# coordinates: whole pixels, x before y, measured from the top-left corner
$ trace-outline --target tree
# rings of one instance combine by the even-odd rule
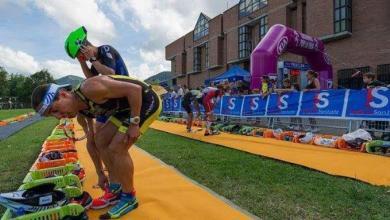
[[[8,87],[7,86],[7,81],[8,73],[4,68],[0,66],[0,97],[5,96],[6,96]]]
[[[26,104],[31,102],[31,96],[33,89],[39,85],[49,83],[53,83],[54,81],[53,77],[48,71],[44,69],[31,75],[32,76],[26,76],[18,74],[9,74],[4,68],[0,67],[0,97],[4,101],[11,97],[16,99],[19,102]]]
[[[52,75],[47,71],[49,70],[44,69],[40,71],[35,73],[30,76],[33,82],[34,88],[37,86],[44,84],[50,83],[54,83],[54,79]]]

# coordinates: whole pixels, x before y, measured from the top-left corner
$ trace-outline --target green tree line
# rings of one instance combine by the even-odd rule
[[[31,99],[31,94],[34,88],[39,85],[47,83],[53,83],[54,81],[53,76],[45,69],[37,72],[29,76],[19,74],[9,73],[2,67],[0,67],[0,98],[1,98],[0,102],[8,101],[9,97],[16,97],[16,100],[20,103],[29,104]]]

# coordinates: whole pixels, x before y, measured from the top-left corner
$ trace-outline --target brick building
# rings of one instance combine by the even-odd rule
[[[171,61],[171,71],[177,79],[177,84],[182,85],[186,84],[190,87],[196,87],[203,84],[205,80],[224,72],[232,65],[239,65],[249,71],[250,65],[250,54],[270,27],[275,24],[283,24],[304,33],[321,39],[325,42],[326,50],[330,57],[333,65],[334,85],[344,88],[360,88],[362,79],[358,77],[351,80],[351,75],[358,70],[376,72],[378,80],[390,83],[390,0],[384,0],[258,0],[241,0],[239,3],[213,18],[201,13],[193,30],[166,46],[166,59]],[[303,63],[305,62],[303,58],[292,54],[283,54],[279,59]]]

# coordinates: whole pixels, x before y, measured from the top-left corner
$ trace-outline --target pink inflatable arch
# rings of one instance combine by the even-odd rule
[[[257,46],[251,55],[251,89],[259,88],[261,83],[261,77],[265,75],[274,74],[276,75],[277,71],[277,65],[278,57],[282,55],[283,52],[288,52],[303,56],[314,71],[319,72],[319,79],[321,83],[321,88],[330,88],[332,85],[332,80],[333,76],[332,71],[332,66],[329,58],[324,49],[324,45],[322,41],[318,39],[296,31],[281,24],[278,24],[271,27],[269,31]]]

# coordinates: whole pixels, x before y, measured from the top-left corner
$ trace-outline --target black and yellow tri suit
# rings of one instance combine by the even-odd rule
[[[112,122],[116,126],[120,132],[126,133],[128,128],[130,124],[129,120],[131,115],[131,106],[129,106],[128,100],[126,97],[109,99],[104,103],[100,104],[94,102],[85,97],[81,89],[82,83],[74,89],[74,92],[83,102],[87,104],[89,108],[85,110],[80,111],[80,113],[87,117],[94,118],[94,117],[103,115],[108,117],[108,121]],[[147,84],[142,81],[132,78],[128,76],[116,75],[109,75],[112,79],[131,83],[136,84],[142,87],[142,101],[140,115],[140,122],[139,126],[140,128],[140,132],[143,134],[154,120],[158,117],[161,111],[162,107],[160,98],[152,88],[151,86]]]

